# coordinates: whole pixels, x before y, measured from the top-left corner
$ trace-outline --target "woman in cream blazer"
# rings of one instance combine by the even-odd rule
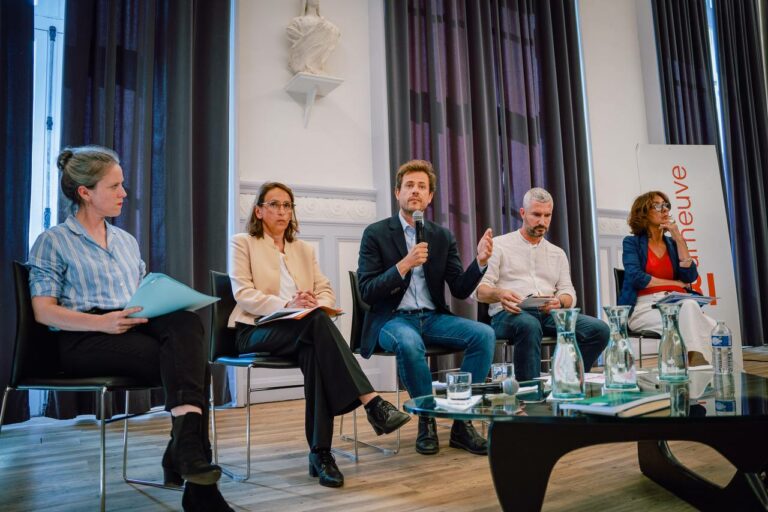
[[[409,416],[378,396],[363,372],[345,340],[325,311],[317,309],[300,319],[279,320],[260,326],[255,325],[258,319],[286,307],[295,308],[335,307],[336,299],[328,279],[321,272],[312,246],[296,239],[298,223],[294,214],[294,195],[289,187],[280,183],[272,182],[263,184],[254,203],[247,228],[248,232],[235,235],[231,242],[230,276],[236,305],[229,319],[229,326],[237,329],[237,346],[241,353],[256,352],[295,358],[303,373],[306,403],[305,432],[311,451],[309,455],[309,474],[320,479],[320,484],[329,487],[343,486],[343,477],[330,450],[333,434],[333,418],[364,405],[370,422],[377,434],[391,433],[409,421]]]

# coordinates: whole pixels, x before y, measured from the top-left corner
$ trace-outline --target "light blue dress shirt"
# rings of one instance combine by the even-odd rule
[[[145,264],[141,259],[138,244],[135,238],[125,231],[106,222],[107,248],[102,248],[87,232],[72,214],[64,222],[45,231],[36,239],[29,256],[30,277],[29,282],[32,296],[56,297],[61,306],[78,311],[88,311],[92,309],[113,310],[124,308],[136,290],[145,272]]]
[[[411,278],[409,286],[404,296],[399,305],[398,310],[403,310],[426,309],[434,310],[435,307],[428,289],[425,277],[423,266],[419,266],[411,270]],[[409,225],[400,211],[399,218],[404,231],[407,250],[410,251],[416,243],[415,235],[415,229]]]

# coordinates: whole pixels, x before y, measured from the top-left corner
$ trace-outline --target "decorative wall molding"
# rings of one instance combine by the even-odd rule
[[[627,224],[628,211],[605,209],[598,209],[597,214],[598,236],[602,238],[605,236],[618,237],[622,238],[630,234],[629,228]]]
[[[301,225],[316,224],[326,224],[356,226],[365,226],[377,220],[376,191],[370,190],[340,188],[299,186],[292,188],[297,201],[296,213]],[[239,214],[241,226],[244,226],[262,182],[241,182],[240,188]]]

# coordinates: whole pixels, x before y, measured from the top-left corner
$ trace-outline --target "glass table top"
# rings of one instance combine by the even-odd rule
[[[567,402],[563,401],[547,400],[548,393],[541,383],[536,391],[514,396],[493,394],[483,395],[476,404],[462,411],[446,405],[445,401],[432,395],[417,397],[407,400],[403,406],[407,412],[423,416],[464,420],[508,421],[664,421],[670,418],[670,408],[643,415],[626,418],[622,417],[587,414],[561,410],[560,405]],[[719,392],[715,394],[712,370],[692,372],[692,379],[684,385],[691,395],[688,401],[687,415],[681,419],[685,421],[711,420],[724,421],[734,417],[757,417],[764,419],[768,414],[768,379],[745,373],[734,373],[732,389],[723,394],[721,386]],[[653,389],[654,380],[658,384],[655,372],[651,372],[638,377],[643,391]],[[586,382],[586,397],[602,395],[602,383]],[[665,391],[666,383],[660,383],[659,392]]]

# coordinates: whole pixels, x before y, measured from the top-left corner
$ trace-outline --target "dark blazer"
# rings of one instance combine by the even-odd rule
[[[363,327],[361,352],[364,357],[370,357],[377,345],[380,330],[394,314],[410,284],[411,271],[403,279],[395,265],[407,255],[406,239],[398,213],[392,217],[372,224],[365,229],[360,246],[357,275],[362,298],[372,308],[365,315]],[[447,283],[453,296],[460,299],[470,297],[483,275],[475,259],[464,272],[455,239],[449,230],[425,220],[424,235],[429,247],[428,259],[424,266],[425,279],[432,300],[438,312],[450,314],[445,298],[445,283]]]
[[[623,263],[625,272],[622,289],[618,301],[618,305],[627,305],[634,306],[637,301],[638,291],[647,287],[652,276],[645,271],[648,257],[648,237],[645,233],[641,235],[631,235],[624,238],[623,243]],[[664,241],[669,255],[671,259],[674,272],[674,279],[689,283],[694,282],[698,276],[698,272],[694,262],[689,268],[682,268],[679,263],[679,256],[676,245],[670,236],[664,236]]]

